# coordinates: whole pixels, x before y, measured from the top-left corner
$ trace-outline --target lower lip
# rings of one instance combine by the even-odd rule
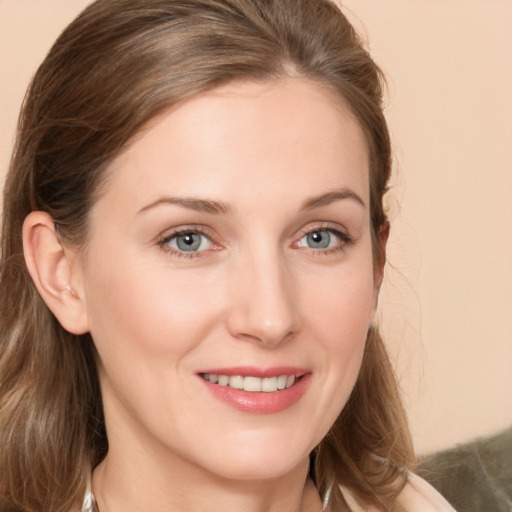
[[[311,374],[306,374],[302,376],[289,388],[272,392],[250,392],[233,388],[229,386],[221,386],[217,384],[213,384],[199,376],[203,382],[211,393],[217,398],[238,410],[249,413],[258,414],[271,414],[280,412],[294,405],[302,396],[305,392],[311,380]]]

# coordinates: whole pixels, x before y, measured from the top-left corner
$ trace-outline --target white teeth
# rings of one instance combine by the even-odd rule
[[[291,375],[287,377],[287,381],[286,386],[288,388],[290,387],[294,384],[295,380],[295,376],[293,375]]]
[[[230,376],[229,379],[229,386],[235,389],[243,389],[244,387],[244,378],[241,376]]]
[[[255,377],[245,377],[244,380],[243,388],[245,391],[258,392],[262,391],[262,379]]]
[[[277,377],[273,377],[269,378],[266,378],[262,379],[262,391],[266,392],[270,392],[277,391]]]
[[[211,383],[234,388],[251,392],[273,392],[289,388],[295,383],[296,379],[295,375],[284,375],[262,378],[251,376],[244,377],[239,375],[231,376],[215,374],[202,374],[203,378]]]
[[[229,383],[229,377],[225,375],[219,375],[218,378],[218,385],[225,386],[227,386]]]

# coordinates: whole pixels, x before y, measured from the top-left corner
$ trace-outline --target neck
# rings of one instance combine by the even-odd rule
[[[186,471],[181,464],[179,471],[168,470],[163,472],[161,467],[150,468],[147,464],[123,464],[110,454],[94,471],[92,483],[98,506],[99,512],[138,512],[148,510],[155,512],[201,512],[205,510],[212,512],[285,512],[320,512],[322,507],[319,495],[312,481],[307,478],[309,463],[306,461],[287,474],[277,478],[262,480],[241,480],[225,479],[200,468],[189,467]]]

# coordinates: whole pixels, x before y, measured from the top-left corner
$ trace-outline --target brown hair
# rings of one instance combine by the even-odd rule
[[[235,79],[270,80],[293,74],[313,80],[336,91],[345,100],[363,128],[370,157],[370,201],[375,265],[385,263],[377,233],[387,223],[382,203],[391,169],[390,139],[382,110],[382,75],[345,17],[330,0],[98,0],[92,4],[62,33],[37,72],[29,88],[21,114],[14,154],[5,186],[0,277],[0,506],[1,512],[28,511],[66,512],[80,504],[90,470],[106,455],[107,445],[93,344],[89,335],[76,336],[62,329],[36,291],[24,263],[21,238],[22,223],[30,211],[41,210],[50,213],[64,242],[80,246],[87,240],[88,214],[105,178],[104,170],[143,125],[164,109],[191,96]],[[353,393],[333,427],[312,455],[312,471],[321,495],[332,493],[327,510],[337,510],[345,502],[337,484],[342,483],[361,500],[389,511],[405,481],[404,470],[413,459],[409,434],[394,375],[378,332],[370,328],[362,368]]]

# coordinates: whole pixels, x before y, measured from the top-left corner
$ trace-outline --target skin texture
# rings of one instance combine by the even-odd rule
[[[50,218],[38,211],[25,222],[27,262],[39,290],[62,324],[73,332],[91,331],[97,350],[110,449],[107,458],[94,472],[93,485],[101,511],[172,510],[310,511],[322,508],[315,488],[306,482],[309,454],[327,432],[349,397],[360,367],[367,330],[374,315],[381,273],[373,267],[369,215],[368,159],[364,139],[358,124],[338,97],[318,85],[297,77],[268,83],[232,83],[182,103],[151,122],[110,167],[108,183],[91,211],[90,236],[86,249],[78,253],[57,243]],[[198,374],[206,369],[248,366],[264,369],[285,365],[307,369],[308,383],[298,401],[278,413],[250,414],[216,398]],[[175,231],[199,232],[199,251],[179,251]],[[327,248],[310,247],[312,231],[331,238]]]

